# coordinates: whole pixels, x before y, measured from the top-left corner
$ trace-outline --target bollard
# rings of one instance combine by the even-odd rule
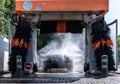
[[[16,75],[19,79],[20,78],[23,76],[22,67],[22,56],[18,55],[16,57]]]
[[[101,58],[101,73],[102,71],[101,77],[107,77],[108,75],[108,56],[106,55],[102,55]]]

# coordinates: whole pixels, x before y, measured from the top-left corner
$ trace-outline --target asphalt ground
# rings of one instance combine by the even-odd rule
[[[53,74],[45,73],[36,73],[32,75],[27,76],[29,75],[27,75],[22,78],[11,78],[11,74],[10,73],[6,73],[2,75],[0,75],[0,84],[120,84],[120,71],[115,71],[117,72],[113,72],[109,73],[108,77],[102,78],[101,76],[97,76],[89,74],[81,73],[65,73],[67,74],[63,73],[59,74],[60,73],[51,73]]]

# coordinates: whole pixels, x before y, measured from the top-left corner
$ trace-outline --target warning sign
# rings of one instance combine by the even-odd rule
[[[30,70],[32,67],[32,63],[30,62],[26,62],[25,64],[25,68],[26,70]]]

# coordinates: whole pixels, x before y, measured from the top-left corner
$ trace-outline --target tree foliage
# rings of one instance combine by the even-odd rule
[[[14,0],[0,0],[0,34],[1,34],[7,37],[8,31],[8,20],[12,19],[11,18],[11,14],[14,10]]]
[[[40,30],[38,30],[37,35],[37,50],[41,49],[42,48],[49,43],[49,42],[52,38],[53,34],[40,34]]]
[[[118,37],[118,51],[119,63],[120,61],[120,34]]]

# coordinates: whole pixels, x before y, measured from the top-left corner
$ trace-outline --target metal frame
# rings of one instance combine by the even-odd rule
[[[9,58],[11,55],[11,45],[12,35],[13,31],[12,31],[14,26],[16,25],[14,24],[10,21],[8,21],[8,33],[9,45]]]
[[[15,10],[18,11],[28,11],[32,12],[37,11],[103,11],[105,14],[108,10],[109,0],[15,0],[16,4]]]
[[[118,69],[118,38],[117,40],[118,32],[118,19],[115,20],[107,25],[110,26],[114,24],[116,24],[116,69]]]

